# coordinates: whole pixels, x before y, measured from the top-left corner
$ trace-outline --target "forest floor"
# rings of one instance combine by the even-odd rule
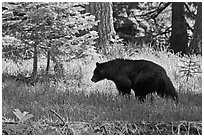
[[[4,135],[202,135],[202,123],[200,122],[189,122],[185,121],[175,122],[148,122],[144,121],[140,122],[115,121],[114,121],[105,121],[101,122],[67,122],[64,124],[55,124],[51,122],[50,123],[42,122],[43,123],[35,122],[19,123],[17,124],[4,122],[3,124],[3,128],[2,133]]]
[[[3,84],[2,94],[3,92],[2,105],[3,119],[2,123],[3,127],[3,134],[83,134],[158,134],[202,134],[202,95],[200,94],[185,93],[179,94],[179,102],[176,106],[173,101],[159,97],[155,94],[153,95],[149,95],[145,103],[139,103],[137,99],[136,100],[133,94],[130,99],[117,95],[98,92],[99,93],[91,93],[87,94],[82,91],[69,91],[63,92],[56,89],[60,86],[40,84],[33,86],[28,86],[24,84],[18,84],[14,82],[8,81]],[[151,100],[153,97],[153,103]]]
[[[157,96],[156,94],[148,95],[147,100],[143,103],[139,103],[132,93],[130,99],[118,95],[118,92],[113,82],[105,80],[96,84],[90,81],[96,62],[104,62],[108,59],[101,58],[76,60],[64,63],[65,71],[65,76],[60,80],[54,83],[38,83],[33,86],[25,83],[16,81],[3,76],[31,73],[32,69],[32,61],[23,62],[22,65],[16,65],[13,62],[3,61],[2,72],[2,114],[3,118],[2,123],[2,134],[36,134],[40,135],[57,134],[148,134],[164,134],[202,134],[202,73],[194,73],[189,76],[181,72],[181,68],[185,68],[184,72],[191,73],[191,69],[196,70],[198,68],[188,68],[188,64],[189,60],[194,61],[199,66],[198,70],[201,72],[202,56],[194,56],[190,58],[186,57],[180,57],[170,53],[162,52],[152,52],[144,51],[140,54],[131,55],[131,59],[146,59],[157,63],[164,67],[173,83],[179,95],[179,101],[177,106],[171,100]],[[43,60],[38,62],[41,68],[45,68],[47,60]],[[38,71],[43,74],[44,69]],[[128,54],[127,58],[130,58]]]

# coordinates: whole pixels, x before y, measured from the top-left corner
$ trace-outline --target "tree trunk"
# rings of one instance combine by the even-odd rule
[[[170,41],[170,48],[174,50],[175,53],[180,52],[183,54],[188,54],[188,42],[187,29],[187,25],[184,16],[184,3],[182,2],[173,2],[172,5],[172,31]]]
[[[90,2],[89,5],[86,6],[86,12],[88,12],[95,16],[97,21],[98,20],[99,20],[98,27],[97,26],[96,30],[98,33],[99,37],[97,41],[97,47],[98,51],[106,52],[106,48],[110,45],[110,41],[115,33],[113,23],[113,16],[112,3],[108,2]]]
[[[50,57],[51,59],[50,55],[51,57],[50,53],[50,49],[48,49],[47,54],[47,62],[46,71],[46,75],[50,74],[49,73],[50,63]]]
[[[34,44],[34,51],[33,64],[33,69],[32,76],[34,79],[37,75],[37,61],[38,63],[37,56],[37,44]]]
[[[196,4],[198,5],[197,10],[197,14],[195,22],[194,29],[193,38],[190,44],[190,51],[191,53],[200,54],[202,53],[202,4],[203,3],[199,2]]]

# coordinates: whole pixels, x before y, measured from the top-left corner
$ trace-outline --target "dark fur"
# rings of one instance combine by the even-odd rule
[[[103,63],[96,63],[96,69],[95,67],[93,78],[92,76],[91,81],[96,82],[105,79],[111,80],[115,83],[119,93],[123,95],[132,93],[131,92],[131,88],[135,92],[135,96],[139,97],[139,100],[143,102],[147,94],[157,92],[158,95],[162,97],[171,97],[177,104],[178,100],[178,96],[176,91],[169,77],[168,77],[164,68],[150,61],[144,60],[130,60],[120,59],[117,59]]]

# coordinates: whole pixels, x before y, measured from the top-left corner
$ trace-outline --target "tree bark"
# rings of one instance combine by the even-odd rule
[[[203,3],[199,2],[197,4],[198,8],[197,6],[197,14],[194,27],[193,38],[190,44],[190,51],[191,53],[200,54],[202,53],[202,4]]]
[[[50,56],[51,52],[50,54],[50,49],[48,49],[47,54],[47,62],[46,71],[46,75],[50,74],[49,73],[50,64],[50,60],[51,56],[50,58],[51,54]]]
[[[170,41],[170,48],[174,50],[175,53],[180,52],[183,54],[188,54],[188,42],[187,29],[187,25],[184,16],[184,3],[182,2],[173,2],[172,5],[172,31]]]
[[[37,75],[37,62],[38,64],[37,56],[37,44],[34,44],[34,51],[33,64],[33,69],[32,76],[34,79]]]
[[[96,31],[98,32],[99,37],[97,41],[97,48],[98,50],[103,52],[106,51],[107,46],[109,46],[110,42],[110,41],[115,33],[114,27],[113,24],[113,16],[112,3],[108,2],[90,2],[89,5],[86,6],[86,12],[88,12],[95,16],[97,21],[98,20],[99,20],[98,27],[96,27]]]

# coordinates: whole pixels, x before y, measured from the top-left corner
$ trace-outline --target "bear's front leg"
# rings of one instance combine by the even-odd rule
[[[121,95],[126,95],[126,94],[130,95],[131,93],[131,82],[128,77],[121,75],[117,77],[117,80],[114,80],[115,83],[120,95],[123,94]]]

